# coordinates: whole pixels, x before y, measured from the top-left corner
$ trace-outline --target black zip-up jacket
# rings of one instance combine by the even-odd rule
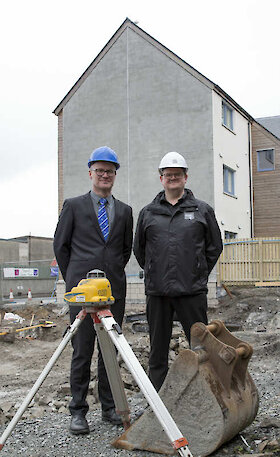
[[[205,202],[195,198],[189,189],[185,189],[185,193],[175,206],[170,205],[165,198],[165,191],[160,192],[151,203],[142,209],[138,219],[133,250],[139,264],[145,273],[145,295],[172,296],[192,295],[207,291],[208,276],[215,265],[222,251],[222,242],[220,232],[213,209]]]

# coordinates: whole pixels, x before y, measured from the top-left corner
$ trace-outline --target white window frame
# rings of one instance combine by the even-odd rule
[[[234,114],[234,109],[228,104],[223,100],[222,101],[222,125],[228,129],[233,132],[234,128],[234,118],[233,120]]]
[[[256,151],[257,153],[257,171],[259,172],[270,171],[274,171],[275,169],[275,152],[274,148],[266,148],[264,149],[260,149]],[[261,153],[265,152],[267,156],[268,152],[272,152],[273,156],[273,160],[272,161],[268,158],[266,159],[272,162],[272,166],[268,168],[260,168],[260,162],[259,157],[260,153]]]
[[[235,175],[236,171],[224,164],[223,167],[223,190],[224,194],[234,197],[235,197]],[[231,180],[229,180],[229,175],[231,176]],[[231,182],[231,187],[230,185]]]

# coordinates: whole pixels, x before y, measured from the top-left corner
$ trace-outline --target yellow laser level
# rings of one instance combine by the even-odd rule
[[[71,291],[64,294],[64,300],[71,305],[78,306],[92,305],[92,304],[101,306],[106,305],[110,305],[114,303],[114,297],[112,296],[111,285],[104,272],[96,269],[91,271],[87,274],[87,278],[80,281],[77,286],[72,288]]]

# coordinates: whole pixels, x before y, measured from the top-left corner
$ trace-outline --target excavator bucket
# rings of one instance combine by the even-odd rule
[[[188,441],[190,450],[195,457],[201,457],[209,455],[249,425],[255,418],[258,408],[258,393],[255,385],[247,369],[249,361],[253,351],[251,346],[232,335],[221,321],[214,321],[207,326],[201,323],[193,324],[191,331],[191,350],[185,350],[180,353],[172,365],[162,387],[158,393],[183,435]],[[149,408],[112,444],[116,447],[131,450],[136,449],[171,455],[176,454],[160,424],[152,410]]]

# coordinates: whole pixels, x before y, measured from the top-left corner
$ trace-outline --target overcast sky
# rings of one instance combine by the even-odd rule
[[[280,115],[279,82],[280,78],[279,33],[280,0],[237,0],[230,2],[223,0],[176,0],[169,2],[140,0],[136,1],[42,0],[14,0],[2,2],[0,8],[1,70],[0,99],[0,130],[1,134],[0,151],[1,160],[0,177],[0,238],[8,238],[22,235],[53,236],[57,220],[57,117],[51,113],[126,18],[137,21],[139,26],[207,77],[217,84],[254,117]]]

